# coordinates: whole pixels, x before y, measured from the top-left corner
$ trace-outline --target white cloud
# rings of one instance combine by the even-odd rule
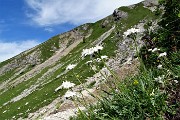
[[[76,24],[74,25],[90,22],[94,22],[107,16],[111,14],[115,8],[117,8],[121,6],[125,6],[140,2],[141,0],[25,0],[30,8],[35,11],[29,11],[27,15],[36,23],[41,26],[50,26],[60,24],[67,23]]]
[[[0,62],[8,59],[22,52],[35,46],[39,44],[40,43],[34,40],[25,40],[27,41],[15,42],[4,42],[0,41]]]
[[[43,30],[49,32],[50,33],[54,31],[53,28],[49,27],[47,27]]]

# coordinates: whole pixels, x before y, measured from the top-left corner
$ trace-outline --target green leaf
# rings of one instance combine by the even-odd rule
[[[179,11],[178,17],[180,18],[180,13]]]

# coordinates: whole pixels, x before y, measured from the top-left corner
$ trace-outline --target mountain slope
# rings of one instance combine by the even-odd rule
[[[135,59],[136,55],[136,44],[140,48],[143,43],[140,39],[145,29],[150,21],[155,21],[159,18],[149,9],[153,9],[156,6],[152,3],[148,1],[128,7],[122,7],[117,10],[115,10],[113,14],[95,23],[85,24],[63,34],[55,36],[47,41],[4,62],[0,63],[0,111],[1,119],[14,119],[28,117],[29,115],[29,119],[35,119],[39,117],[44,117],[56,111],[56,109],[62,109],[60,105],[68,101],[62,96],[66,93],[67,89],[62,89],[56,92],[54,91],[65,81],[69,81],[74,83],[77,85],[72,89],[77,92],[83,91],[83,85],[89,86],[93,81],[95,85],[101,81],[94,77],[101,71],[103,72],[104,65],[101,62],[95,63],[101,67],[94,69],[92,69],[86,62],[92,59],[88,56],[83,59],[81,56],[83,49],[91,48],[97,45],[102,45],[103,48],[98,55],[92,56],[93,60],[97,60],[98,57],[106,55],[110,59],[105,62],[111,69],[118,71],[120,66],[127,64]],[[133,39],[123,37],[123,33],[133,27],[138,28],[142,30],[140,34],[137,34],[137,38],[135,44]],[[76,67],[72,70],[66,70],[67,66],[71,64],[76,64]],[[49,105],[53,105],[51,108],[39,109]],[[54,104],[49,104],[54,100]],[[95,65],[91,64],[93,68]]]

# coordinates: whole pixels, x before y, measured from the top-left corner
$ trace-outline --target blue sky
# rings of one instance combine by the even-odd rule
[[[115,8],[132,4],[139,2],[143,0],[0,0],[0,61],[3,61],[12,57],[18,54],[23,51],[33,47],[47,40],[53,36],[67,31],[82,24],[89,22],[94,22],[107,16],[111,14]]]

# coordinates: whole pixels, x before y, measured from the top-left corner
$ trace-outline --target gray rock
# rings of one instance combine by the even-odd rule
[[[128,16],[128,14],[126,12],[118,10],[119,9],[115,9],[113,13],[113,17],[116,18],[113,20],[117,21],[121,19],[122,18],[124,18]]]
[[[110,21],[106,20],[102,22],[101,27],[104,28],[110,23],[108,22]]]
[[[146,7],[150,7],[158,5],[158,0],[146,0],[144,1],[143,2],[144,6]]]

